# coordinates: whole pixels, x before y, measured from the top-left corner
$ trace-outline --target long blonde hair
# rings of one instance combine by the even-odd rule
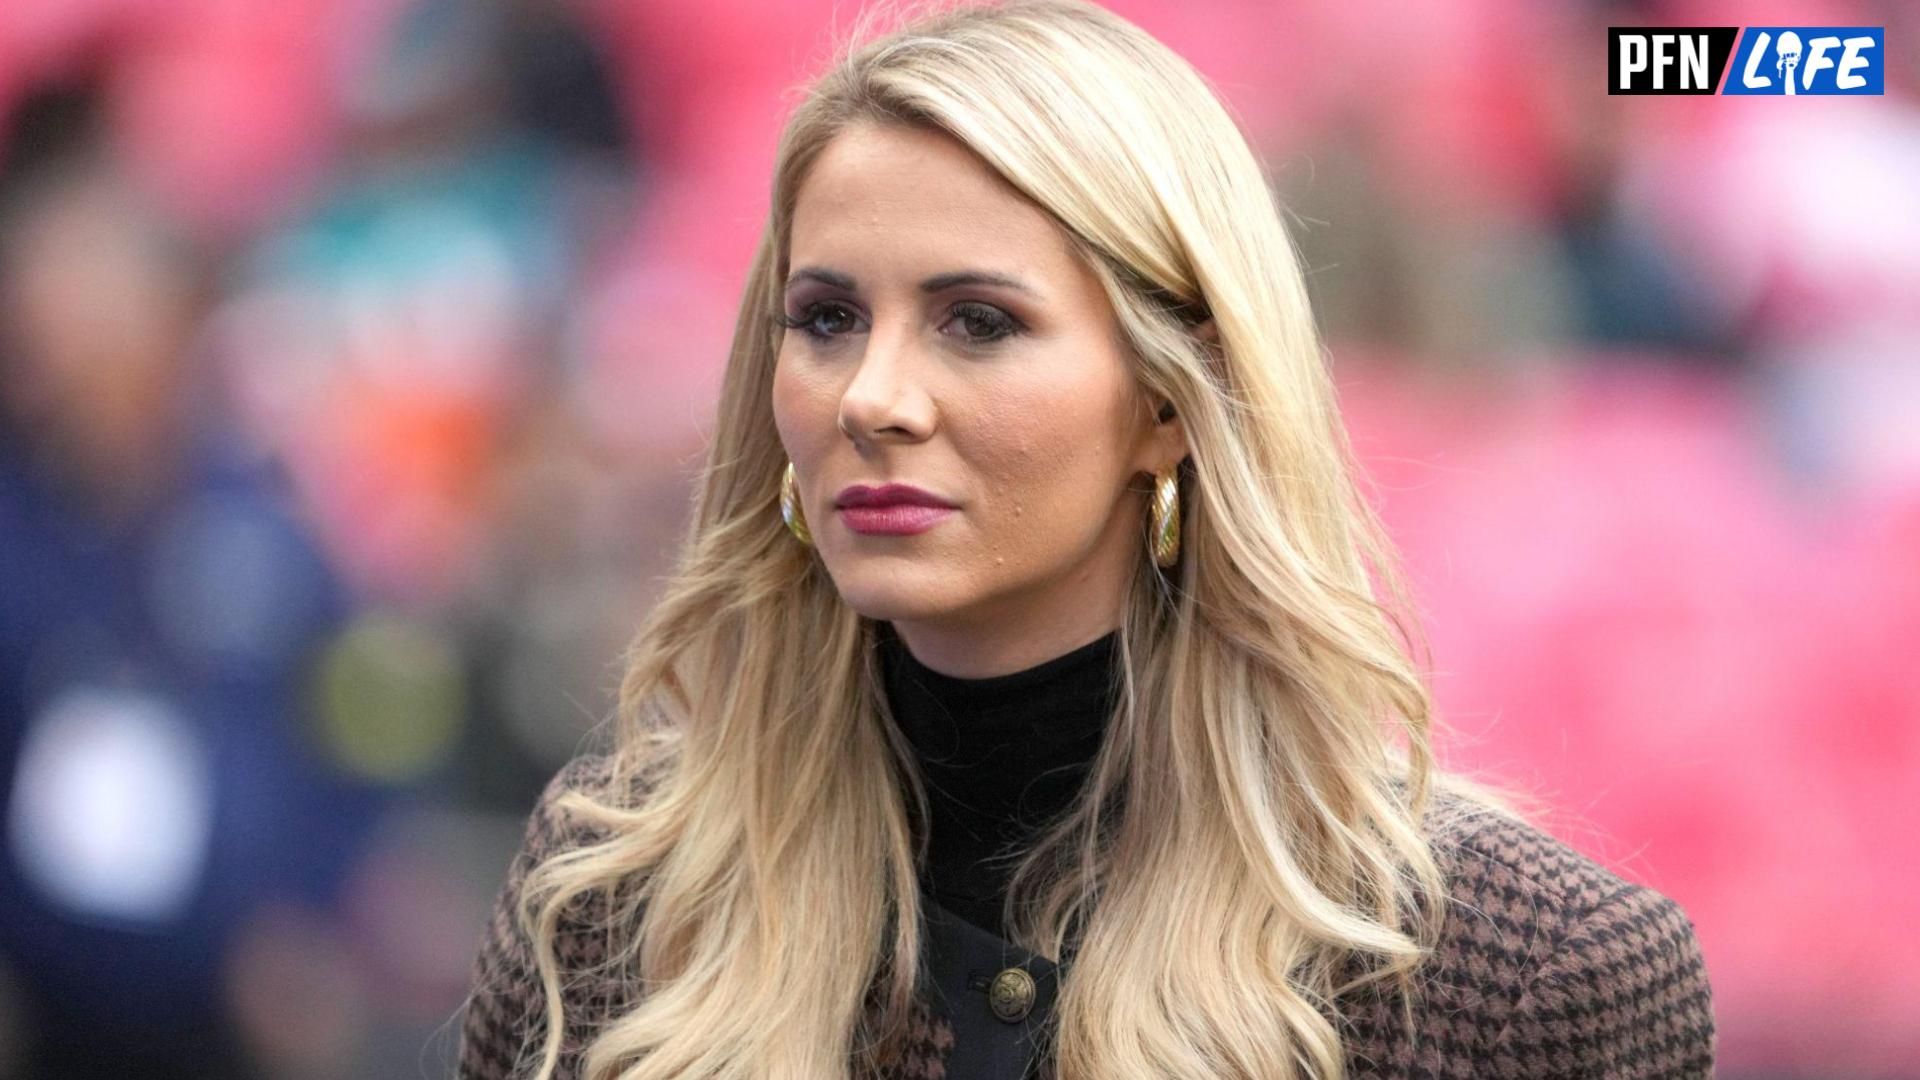
[[[921,952],[917,879],[925,793],[878,686],[873,624],[842,602],[819,559],[780,526],[777,485],[786,459],[770,412],[788,234],[800,181],[828,141],[854,123],[922,125],[956,138],[1054,218],[1104,285],[1143,388],[1174,403],[1190,444],[1179,482],[1186,525],[1178,567],[1158,571],[1143,538],[1119,639],[1125,691],[1081,801],[1038,840],[1017,873],[1008,906],[1020,944],[1047,957],[1074,956],[1057,1005],[1056,1063],[1061,1080],[1161,1077],[1339,1077],[1343,1067],[1337,998],[1388,979],[1410,999],[1444,913],[1445,882],[1428,833],[1433,784],[1476,788],[1433,767],[1429,699],[1410,654],[1407,598],[1383,532],[1360,493],[1299,268],[1261,166],[1228,112],[1189,64],[1121,17],[1074,0],[1015,0],[996,6],[936,10],[843,53],[794,111],[780,142],[769,217],[745,287],[710,448],[679,565],[628,654],[612,783],[562,803],[605,837],[549,859],[530,874],[521,919],[534,944],[548,1005],[539,1077],[555,1069],[565,1017],[553,939],[563,914],[587,895],[605,898],[606,970],[633,989],[633,1008],[601,1025],[583,1060],[588,1077],[829,1078],[888,1060],[910,1013]],[[1210,316],[1213,340],[1191,331]]]

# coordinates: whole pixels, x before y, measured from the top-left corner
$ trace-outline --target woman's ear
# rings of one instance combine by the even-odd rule
[[[1155,415],[1157,421],[1145,432],[1144,455],[1138,470],[1151,474],[1182,460],[1188,455],[1184,424],[1171,400],[1161,400]]]
[[[1210,316],[1193,326],[1191,333],[1198,339],[1211,346],[1218,346],[1219,342],[1218,329],[1214,319]]]

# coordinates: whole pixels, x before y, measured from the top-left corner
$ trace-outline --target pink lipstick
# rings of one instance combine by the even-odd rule
[[[930,529],[953,512],[955,507],[944,499],[918,488],[901,484],[889,484],[878,487],[852,485],[842,490],[836,498],[836,508],[849,528],[866,535],[913,535]]]

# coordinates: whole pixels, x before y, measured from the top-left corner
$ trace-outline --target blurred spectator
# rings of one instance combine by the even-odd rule
[[[321,761],[309,741],[304,697],[311,658],[345,613],[345,597],[286,502],[275,471],[231,429],[192,346],[204,289],[191,250],[123,180],[90,123],[87,96],[55,95],[18,113],[0,181],[0,430],[0,771],[6,821],[0,870],[0,954],[17,979],[33,1076],[235,1076],[241,1064],[220,994],[225,948],[269,902],[319,908],[330,904],[378,800]],[[47,116],[59,120],[49,147]]]

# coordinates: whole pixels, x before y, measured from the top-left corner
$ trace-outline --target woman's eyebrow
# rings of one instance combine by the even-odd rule
[[[933,294],[959,286],[980,285],[1003,287],[1040,299],[1039,291],[1017,278],[1006,274],[984,271],[956,271],[928,277],[919,285],[922,293]],[[797,269],[791,273],[785,286],[788,290],[801,281],[812,280],[849,292],[857,291],[857,283],[852,276],[826,268],[809,266]]]
[[[857,291],[856,281],[851,276],[839,272],[817,267],[805,267],[793,271],[789,276],[784,288],[789,290],[798,283],[805,280],[813,280],[849,292]]]
[[[932,294],[956,287],[970,285],[982,285],[1002,287],[1025,294],[1036,299],[1040,298],[1038,291],[1019,279],[1005,274],[982,271],[962,271],[936,275],[923,281],[920,287],[923,293]]]

